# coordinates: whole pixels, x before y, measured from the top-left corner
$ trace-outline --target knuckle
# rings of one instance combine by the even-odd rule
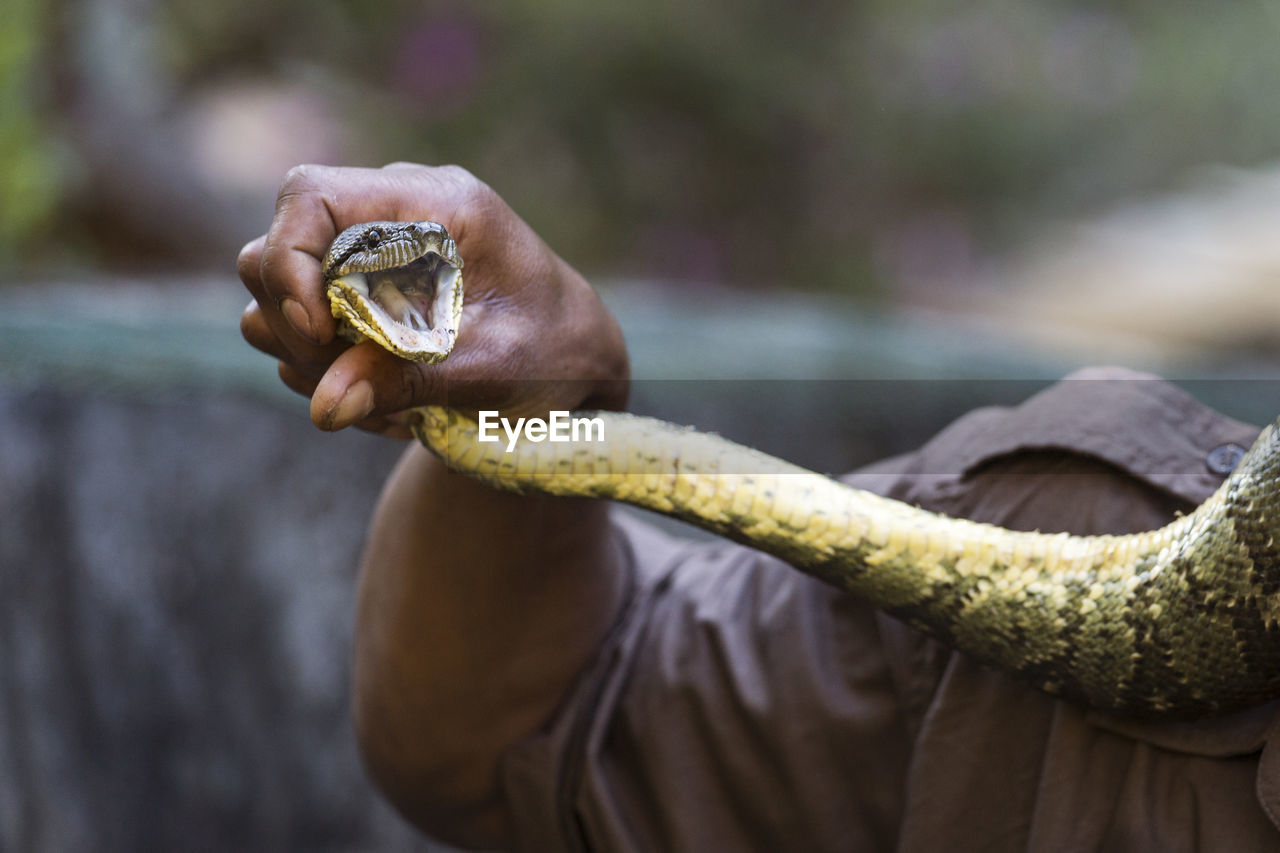
[[[250,304],[242,313],[239,320],[239,327],[242,337],[247,341],[251,343],[256,339],[258,332],[257,326],[260,314],[256,302]]]
[[[267,323],[256,303],[254,303],[242,313],[239,325],[240,331],[244,340],[256,349],[265,352],[276,352],[279,348],[279,342]]]
[[[456,164],[444,164],[436,167],[437,171],[442,177],[455,182],[461,186],[465,186],[469,184],[478,184],[482,183],[468,169]]]
[[[311,188],[317,183],[317,172],[324,168],[313,164],[299,164],[290,168],[285,174],[281,184],[281,195],[285,195],[287,191],[296,192]]]
[[[486,185],[478,181],[458,196],[459,200],[453,212],[454,227],[458,233],[454,237],[460,239],[466,233],[479,236],[493,236],[500,235],[504,226],[502,218],[503,205],[499,197]]]
[[[237,274],[246,285],[250,285],[259,278],[262,255],[261,245],[258,241],[254,241],[241,250],[237,258]]]
[[[446,165],[438,167],[438,173],[442,179],[452,185],[463,206],[489,207],[497,198],[497,194],[487,184],[465,168],[457,165]]]
[[[299,202],[306,203],[317,199],[327,205],[332,195],[332,190],[340,171],[332,167],[314,164],[299,164],[289,169],[282,180],[277,195],[276,206],[277,214]]]

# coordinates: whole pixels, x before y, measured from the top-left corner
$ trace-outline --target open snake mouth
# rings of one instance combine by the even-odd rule
[[[438,255],[431,254],[415,260],[404,266],[366,273],[351,273],[339,279],[355,292],[372,301],[370,307],[384,322],[393,323],[414,331],[422,332],[434,329],[447,314],[450,304],[439,304],[441,295],[449,297],[447,280],[451,273],[456,276],[456,267],[452,267]]]
[[[342,232],[322,263],[332,310],[349,338],[372,338],[405,358],[423,363],[442,360],[450,351],[456,337],[462,302],[461,262],[454,243],[442,226],[433,222],[387,223],[368,223]]]

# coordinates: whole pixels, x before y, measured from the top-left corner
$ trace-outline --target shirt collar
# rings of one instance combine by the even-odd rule
[[[1205,406],[1175,385],[1151,375],[1121,368],[1088,368],[1072,374],[1009,411],[995,408],[979,409],[959,420],[936,438],[937,457],[958,460],[952,472],[963,478],[982,464],[999,456],[1032,450],[1065,450],[1097,457],[1154,486],[1197,505],[1211,494],[1258,433],[1258,428],[1227,417]]]

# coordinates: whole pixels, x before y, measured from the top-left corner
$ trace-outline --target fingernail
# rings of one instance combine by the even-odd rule
[[[369,381],[362,379],[351,385],[336,406],[331,410],[328,427],[332,429],[340,429],[362,420],[372,412],[374,407],[374,398],[372,386]]]
[[[280,309],[290,324],[297,333],[312,342],[317,340],[312,329],[309,316],[301,304],[291,297],[286,297],[280,301]]]

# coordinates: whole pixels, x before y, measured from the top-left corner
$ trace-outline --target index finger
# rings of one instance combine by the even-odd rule
[[[320,263],[326,249],[340,230],[334,208],[335,195],[331,187],[333,170],[314,166],[298,166],[288,172],[279,189],[274,216],[262,247],[259,276],[264,292],[299,334],[315,343],[327,343],[334,336],[335,326],[325,304]]]

